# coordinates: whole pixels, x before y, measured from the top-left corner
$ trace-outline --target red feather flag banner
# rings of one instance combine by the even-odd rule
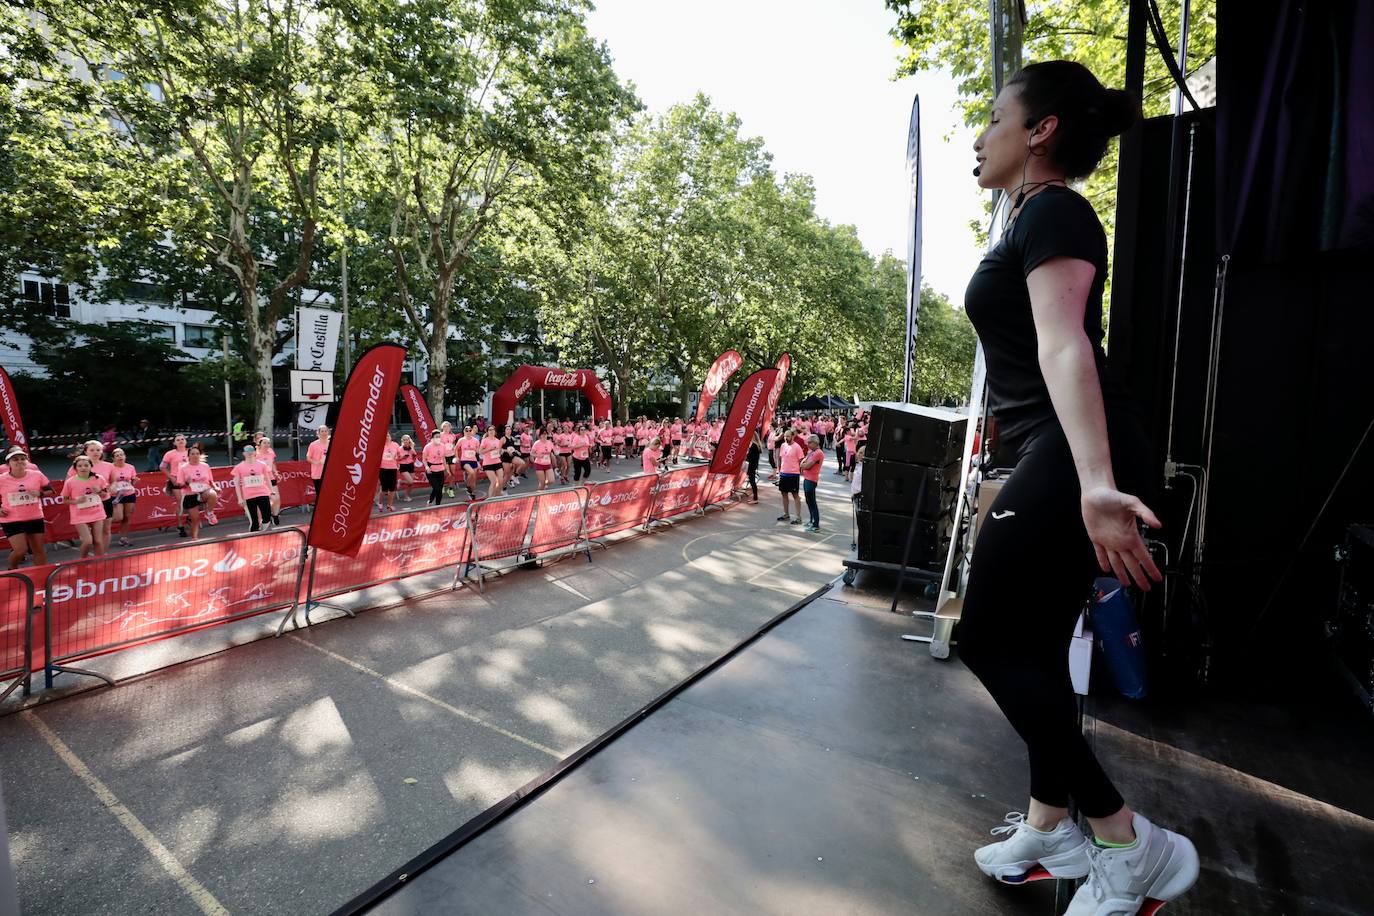
[[[405,346],[387,343],[373,346],[360,357],[349,375],[341,400],[307,541],[309,546],[355,557],[361,547],[378,483],[380,466],[391,414],[401,377],[406,353]]]
[[[736,393],[720,440],[717,445],[710,467],[710,474],[732,474],[738,471],[748,452],[750,440],[755,430],[762,425],[769,397],[779,370],[775,368],[757,370],[742,384]]]
[[[766,412],[763,418],[762,427],[765,435],[771,428],[771,422],[778,404],[790,370],[791,362],[790,354],[784,352],[776,364],[777,375],[773,388],[769,394]]]
[[[17,397],[8,374],[0,367],[0,418],[10,445],[20,447],[26,454],[30,451],[19,409]]]
[[[709,407],[726,382],[743,363],[743,356],[735,350],[729,349],[716,358],[707,374],[703,386],[695,419],[695,423],[701,423],[705,416]]]
[[[432,431],[437,428],[427,404],[421,392],[415,385],[408,384],[401,386],[401,396],[406,406],[414,428],[416,432],[416,449],[422,449],[430,440]]]

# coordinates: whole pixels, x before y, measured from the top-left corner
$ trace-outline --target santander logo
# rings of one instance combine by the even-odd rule
[[[354,464],[346,466],[351,480],[355,486],[360,485],[363,474],[363,469],[361,464]]]
[[[231,547],[221,560],[214,564],[213,570],[220,573],[230,573],[242,568],[247,565],[247,561],[243,558]]]

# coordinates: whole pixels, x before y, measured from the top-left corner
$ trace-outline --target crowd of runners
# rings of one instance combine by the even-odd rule
[[[724,422],[640,417],[636,422],[549,420],[542,425],[526,419],[510,425],[478,423],[458,428],[446,421],[422,444],[409,435],[387,436],[373,508],[378,512],[395,511],[397,500],[412,502],[411,490],[428,486],[427,505],[437,505],[462,493],[469,499],[491,498],[528,482],[538,490],[590,480],[595,469],[609,473],[618,466],[655,474],[688,460],[708,458],[724,433]],[[16,569],[28,556],[36,566],[47,563],[43,496],[61,496],[78,538],[81,558],[107,553],[114,538],[119,547],[133,547],[129,537],[136,502],[138,470],[122,449],[92,438],[72,457],[64,481],[50,481],[19,447],[9,449],[0,479],[0,526],[12,546],[7,568]],[[164,490],[177,506],[176,528],[181,537],[198,539],[203,525],[218,525],[216,511],[225,499],[236,499],[248,518],[250,532],[282,525],[277,455],[270,437],[259,431],[249,436],[230,472],[230,488],[219,492],[203,445],[178,434],[157,467],[165,477]],[[766,436],[756,430],[748,457],[749,483],[757,503],[757,468],[765,450],[785,508],[779,521],[801,524],[802,494],[811,515],[806,530],[819,530],[820,520],[814,493],[827,449],[835,449],[835,473],[851,480],[866,437],[867,423],[833,416],[782,415]],[[305,454],[316,493],[320,490],[330,439],[330,429],[321,425]]]

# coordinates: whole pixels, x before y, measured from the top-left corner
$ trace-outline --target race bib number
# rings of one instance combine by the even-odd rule
[[[90,493],[78,496],[75,504],[78,509],[92,509],[100,506],[101,502],[98,494]]]
[[[13,507],[17,507],[31,505],[37,502],[37,498],[35,494],[27,492],[15,492],[7,494],[6,505]]]
[[[113,481],[112,490],[117,494],[130,492],[134,490],[134,485],[129,481],[121,479]]]
[[[190,488],[192,492],[197,494],[205,492],[210,489],[209,485],[200,481],[195,481],[190,484]]]
[[[264,478],[260,475],[254,474],[252,475],[247,475],[242,478],[244,486],[249,487],[260,487],[264,485]]]

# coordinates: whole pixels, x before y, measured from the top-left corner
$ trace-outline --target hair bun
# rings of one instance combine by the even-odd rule
[[[1103,97],[1101,102],[1102,122],[1108,136],[1116,136],[1123,133],[1134,125],[1141,115],[1141,107],[1134,95],[1128,91],[1108,88],[1103,90]]]

